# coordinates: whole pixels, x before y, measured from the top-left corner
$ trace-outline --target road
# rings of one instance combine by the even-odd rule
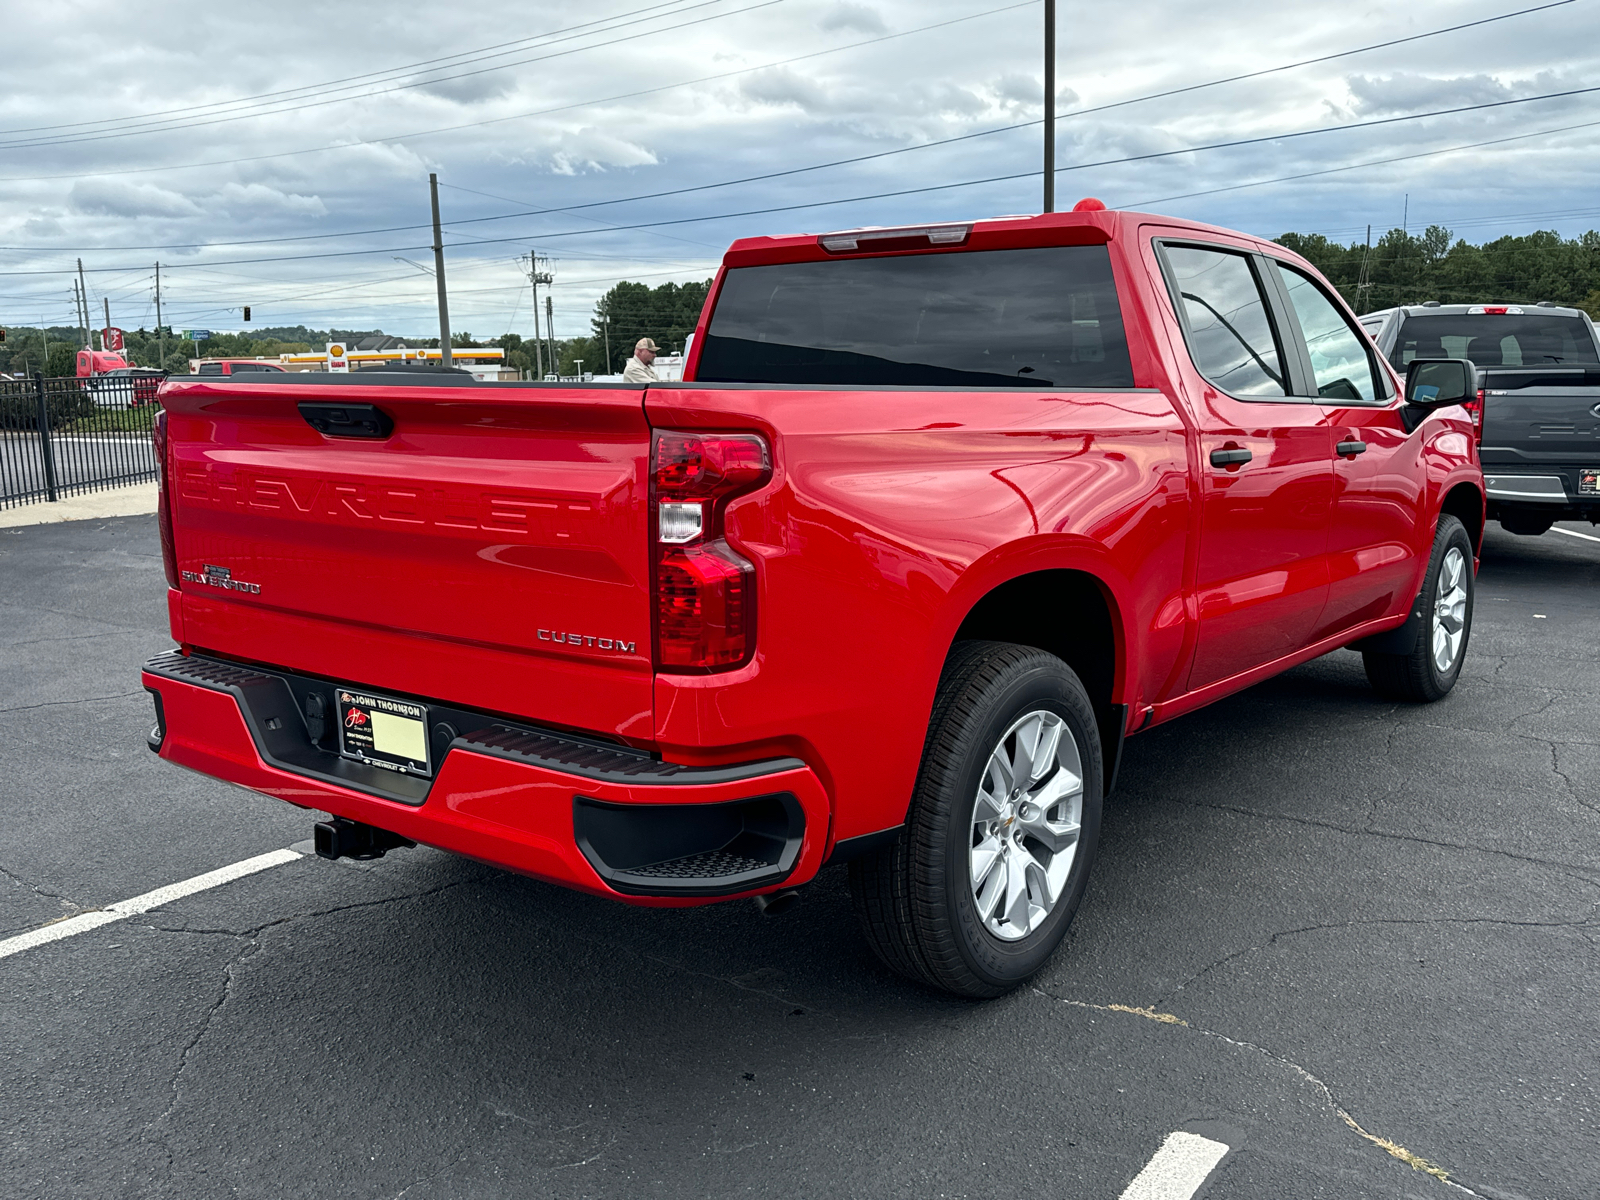
[[[879,969],[856,934],[841,871],[829,869],[789,915],[765,919],[750,904],[644,911],[560,890],[423,848],[360,866],[302,857],[0,960],[0,1194],[23,1197],[993,1197],[1118,1198],[1173,1131],[1196,1132],[1231,1148],[1209,1177],[1205,1200],[1391,1197],[1588,1198],[1600,1194],[1600,1082],[1592,1023],[1600,987],[1600,744],[1594,682],[1600,667],[1600,541],[1587,525],[1524,540],[1490,527],[1466,672],[1451,698],[1427,708],[1376,700],[1353,653],[1339,652],[1131,741],[1087,898],[1064,949],[1030,987],[987,1005],[961,1002],[914,987]],[[136,669],[168,644],[153,517],[0,530],[0,734],[8,753],[0,790],[0,940],[308,839],[312,815],[161,763],[142,745],[151,715]]]
[[[57,488],[112,479],[154,478],[155,465],[149,435],[137,433],[73,434],[55,434],[51,437]],[[0,501],[46,491],[48,481],[37,431],[0,430]]]

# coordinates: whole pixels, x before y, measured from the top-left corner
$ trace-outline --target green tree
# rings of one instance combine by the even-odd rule
[[[703,282],[669,283],[655,287],[627,281],[619,282],[598,301],[591,323],[591,333],[583,354],[586,369],[599,374],[620,374],[640,337],[651,337],[665,353],[681,352],[698,321],[712,282],[709,278]],[[608,360],[605,349],[608,340],[610,353]],[[605,318],[610,317],[608,332]]]
[[[1576,239],[1563,239],[1551,230],[1504,237],[1478,246],[1456,239],[1442,226],[1430,226],[1418,237],[1396,228],[1383,234],[1368,254],[1364,241],[1342,246],[1319,235],[1285,233],[1276,241],[1309,259],[1360,313],[1431,300],[1447,303],[1536,303],[1542,300],[1565,305],[1584,305],[1600,287],[1600,233],[1591,231]],[[1363,261],[1367,266],[1367,287],[1359,288]]]

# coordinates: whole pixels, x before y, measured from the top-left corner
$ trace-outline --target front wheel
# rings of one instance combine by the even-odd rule
[[[1078,677],[1062,660],[1037,649],[1003,642],[958,643],[943,671],[907,822],[895,845],[851,863],[849,884],[865,936],[881,959],[899,973],[963,997],[986,998],[1001,995],[1039,971],[1064,936],[1082,898],[1097,842],[1102,800],[1102,756],[1093,707]]]
[[[1440,517],[1432,554],[1420,598],[1425,618],[1410,654],[1362,652],[1368,680],[1379,693],[1392,699],[1427,704],[1443,698],[1453,687],[1460,673],[1470,635],[1475,586],[1472,544],[1460,520],[1445,513]]]

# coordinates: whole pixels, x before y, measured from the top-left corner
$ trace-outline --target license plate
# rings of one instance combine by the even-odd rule
[[[1600,495],[1600,467],[1580,470],[1578,477],[1578,495]]]
[[[425,707],[410,702],[341,688],[337,691],[341,753],[345,756],[377,767],[413,775],[431,777],[427,715]]]

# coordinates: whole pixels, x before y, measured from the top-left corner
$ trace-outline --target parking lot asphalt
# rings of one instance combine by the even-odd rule
[[[554,888],[421,847],[357,866],[303,857],[105,926],[0,959],[0,1195],[24,1197],[471,1197],[796,1196],[1117,1198],[1172,1131],[1197,1131],[1232,1148],[1209,1178],[1206,1198],[1388,1197],[1590,1198],[1600,1193],[1600,1059],[1594,1044],[1600,895],[1600,540],[1600,531],[1576,524],[1538,538],[1486,535],[1474,630],[1462,681],[1443,703],[1419,708],[1380,701],[1366,686],[1358,655],[1340,651],[1130,742],[1086,900],[1064,948],[1031,986],[986,1005],[954,1001],[881,970],[856,934],[841,870],[828,869],[790,914],[765,919],[748,902],[685,910],[640,910]],[[0,939],[310,838],[311,813],[162,764],[143,746],[151,715],[137,667],[168,644],[154,517],[0,529]]]

